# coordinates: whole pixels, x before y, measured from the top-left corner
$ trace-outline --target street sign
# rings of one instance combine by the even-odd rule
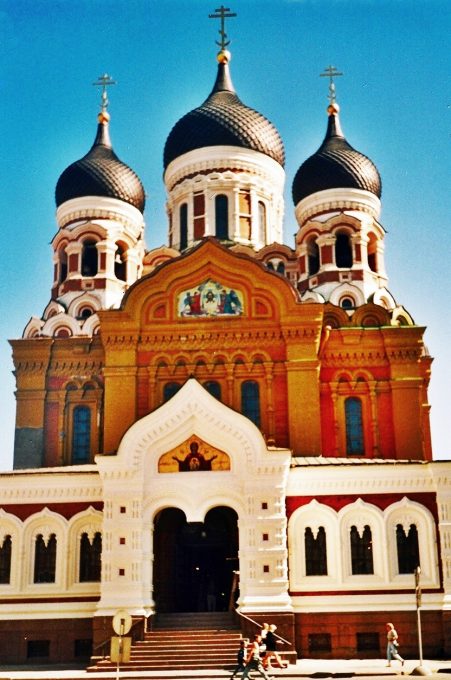
[[[125,635],[130,631],[132,624],[132,618],[130,614],[125,610],[119,610],[114,616],[112,620],[112,625],[114,630],[117,635],[121,636]]]
[[[131,643],[132,637],[114,636],[111,639],[110,656],[111,662],[119,664],[128,663],[130,660]]]

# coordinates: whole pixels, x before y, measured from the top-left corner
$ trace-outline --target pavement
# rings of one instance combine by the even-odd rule
[[[104,672],[88,673],[84,668],[63,666],[8,666],[0,666],[0,680],[51,680],[55,679],[70,680],[110,680],[132,680],[136,679],[163,680],[181,679],[194,680],[208,680],[230,678],[230,671],[221,670],[187,671],[127,671],[126,667],[121,667],[120,672]],[[357,677],[361,680],[365,678],[384,680],[394,676],[400,676],[402,670],[404,675],[424,675],[424,673],[412,672],[419,668],[420,664],[419,660],[407,660],[403,670],[399,662],[392,662],[392,667],[387,667],[385,659],[345,659],[341,660],[299,659],[295,665],[283,670],[274,669],[269,672],[278,680],[285,678],[313,678],[314,680],[324,678],[342,678]],[[429,669],[434,680],[451,680],[451,660],[428,660],[423,660],[423,667]]]

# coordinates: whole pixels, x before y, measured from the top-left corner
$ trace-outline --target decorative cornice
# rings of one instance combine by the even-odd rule
[[[330,459],[318,457],[318,465],[311,464],[312,459],[295,458],[296,468],[292,468],[286,496],[352,495],[391,493],[403,494],[416,493],[435,493],[437,489],[437,480],[432,477],[426,463],[417,461],[371,459],[361,463],[357,460],[341,460],[338,465],[336,459]]]
[[[213,146],[195,150],[184,154],[170,163],[165,173],[165,183],[168,191],[172,191],[175,186],[187,177],[193,177],[197,174],[203,175],[215,172],[220,168],[222,172],[244,171],[270,180],[282,191],[285,179],[285,172],[282,166],[273,159],[262,153],[252,150],[230,146]]]
[[[330,189],[317,192],[305,198],[298,203],[295,210],[296,219],[300,227],[309,219],[320,214],[340,210],[351,210],[366,213],[377,219],[379,216],[381,208],[381,203],[379,198],[371,192],[358,189],[346,188]]]
[[[124,202],[114,198],[89,196],[79,198],[71,199],[61,204],[57,210],[56,216],[58,224],[61,228],[69,227],[69,225],[83,221],[95,219],[104,219],[115,220],[127,227],[136,228],[136,224],[143,225],[143,215],[139,210],[130,204]]]
[[[69,373],[72,375],[88,374],[89,376],[93,375],[97,375],[102,371],[104,364],[103,360],[92,361],[79,361],[69,360],[69,361],[57,359],[51,362],[49,368],[49,373],[56,375],[66,375]]]

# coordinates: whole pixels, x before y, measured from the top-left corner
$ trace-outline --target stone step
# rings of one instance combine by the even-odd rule
[[[199,639],[205,639],[213,637],[216,639],[223,637],[223,638],[240,635],[239,629],[222,630],[215,629],[189,630],[185,629],[181,630],[174,629],[168,630],[154,629],[145,633],[145,639],[165,639],[170,638],[174,639],[183,638],[190,638],[194,640]]]
[[[185,671],[202,670],[230,670],[234,668],[236,664],[235,660],[233,663],[219,661],[204,661],[192,662],[181,659],[178,661],[145,663],[147,662],[132,662],[120,664],[123,673],[125,671],[133,672],[138,671],[142,672],[149,671],[162,671],[181,670]],[[87,673],[101,673],[113,671],[117,668],[116,663],[109,662],[99,662],[96,666],[86,668]]]
[[[175,630],[188,629],[192,630],[199,629],[238,629],[233,612],[194,612],[192,613],[178,613],[158,614],[155,618],[153,625],[154,630],[162,629],[166,630],[177,629]]]
[[[235,667],[238,648],[241,635],[229,614],[208,613],[202,616],[196,614],[166,615],[159,622],[159,626],[146,633],[144,640],[134,642],[131,647],[130,662],[121,665],[122,668],[130,671],[189,670],[229,670]],[[87,670],[91,673],[114,670],[117,665],[106,658],[93,663]],[[224,625],[228,626],[227,630],[216,628]],[[161,628],[165,621],[170,628]],[[178,628],[172,627],[177,620]]]

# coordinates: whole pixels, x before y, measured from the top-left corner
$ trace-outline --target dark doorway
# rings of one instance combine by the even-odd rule
[[[208,512],[204,522],[187,523],[183,512],[174,508],[169,508],[160,512],[155,519],[154,528],[154,598],[158,612],[228,611],[230,604],[234,570],[238,570],[238,539],[237,516],[235,511],[226,507],[216,507]]]

